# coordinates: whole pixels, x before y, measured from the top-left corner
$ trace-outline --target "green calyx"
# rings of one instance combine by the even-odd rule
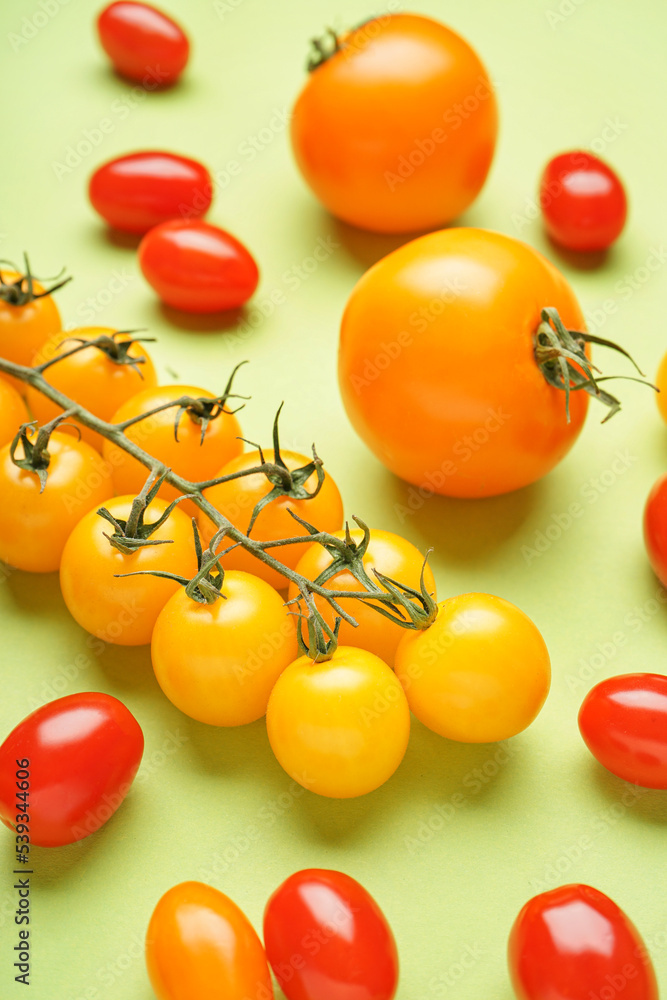
[[[182,416],[186,413],[192,421],[201,426],[200,444],[203,444],[207,429],[210,423],[225,413],[231,415],[242,409],[244,404],[233,410],[227,408],[226,403],[229,398],[236,398],[245,400],[249,398],[232,392],[232,384],[237,371],[248,362],[242,361],[233,369],[223,393],[219,396],[214,398],[198,397],[199,398],[184,397],[177,409],[174,421],[174,437],[178,443],[178,428]]]
[[[21,307],[37,299],[48,296],[62,287],[70,281],[72,276],[62,277],[63,271],[53,279],[56,283],[40,292],[35,291],[34,286],[35,277],[31,273],[28,257],[24,252],[24,273],[10,261],[0,261],[0,263],[8,265],[11,269],[18,273],[19,277],[15,280],[10,282],[5,281],[0,269],[0,300],[12,306]],[[46,281],[50,279],[40,279]]]
[[[332,28],[326,28],[324,36],[315,36],[310,40],[311,50],[306,65],[307,72],[311,73],[326,62],[341,49],[341,44],[337,34]]]
[[[222,592],[224,578],[224,570],[221,563],[221,559],[230,549],[216,554],[216,547],[225,534],[225,528],[215,534],[206,550],[202,546],[196,521],[193,517],[192,522],[195,548],[197,557],[198,571],[192,579],[188,579],[179,575],[167,571],[149,570],[126,574],[116,574],[120,576],[149,575],[174,581],[182,585],[188,597],[198,603],[212,605],[220,598],[227,599]]]
[[[48,477],[48,470],[51,458],[48,447],[52,432],[72,415],[73,410],[68,410],[42,426],[38,428],[36,420],[21,425],[10,446],[10,458],[14,465],[28,472],[34,473],[38,477],[40,484],[40,494],[44,491]],[[23,458],[17,458],[16,453],[19,443],[22,445]],[[37,429],[36,435],[30,437],[30,431]],[[76,429],[80,437],[80,431],[78,427]]]
[[[261,464],[267,467],[264,473],[273,488],[256,504],[253,510],[247,532],[249,536],[258,516],[266,506],[279,497],[288,497],[299,500],[313,499],[319,492],[325,480],[325,475],[321,459],[319,458],[313,445],[313,460],[302,467],[291,471],[282,459],[279,438],[279,419],[283,404],[282,403],[276,414],[273,426],[273,444],[274,458],[272,463],[267,463],[261,445],[242,439],[258,450]],[[317,483],[313,491],[308,491],[305,485],[314,473],[317,477]]]
[[[78,337],[65,337],[59,346],[71,341],[78,345],[70,349],[40,365],[38,370],[42,372],[65,358],[89,348],[99,349],[113,363],[120,366],[130,366],[143,380],[143,374],[139,366],[146,363],[146,358],[142,356],[134,356],[129,354],[130,348],[137,343],[154,342],[156,338],[136,338],[131,335],[143,331],[135,330],[120,330],[110,334],[102,334],[92,340]]]
[[[612,378],[621,378],[642,383],[658,391],[657,387],[641,378],[630,376],[611,376],[595,375],[600,370],[586,357],[585,344],[595,344],[612,349],[629,359],[639,374],[644,376],[632,357],[624,348],[611,341],[584,332],[566,329],[555,307],[546,307],[541,312],[541,322],[534,336],[534,351],[536,360],[545,379],[551,386],[564,391],[567,421],[570,422],[570,395],[572,391],[582,390],[608,407],[609,411],[603,419],[603,424],[622,408],[617,398],[600,388],[600,382],[607,381]]]
[[[182,500],[187,499],[188,495],[180,496],[170,504],[156,521],[146,524],[144,518],[149,506],[156,497],[168,473],[167,469],[156,478],[155,473],[151,473],[141,492],[133,501],[129,517],[125,520],[114,517],[106,507],[98,509],[97,514],[114,527],[113,534],[104,533],[110,544],[124,554],[130,554],[141,548],[172,543],[170,539],[154,539],[150,536],[167,521],[173,510]]]

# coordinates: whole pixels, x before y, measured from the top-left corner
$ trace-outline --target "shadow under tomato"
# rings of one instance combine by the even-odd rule
[[[100,235],[105,242],[117,248],[126,249],[135,251],[143,238],[143,234],[126,232],[103,224],[100,228]]]
[[[274,759],[266,733],[265,722],[263,718],[247,725],[235,727],[220,727],[198,722],[175,709],[176,715],[174,721],[187,736],[192,758],[192,765],[198,774],[204,773],[220,779],[222,792],[225,783],[229,781],[245,784],[249,781],[260,786],[263,782],[266,763]]]
[[[49,620],[62,621],[62,616],[68,614],[60,589],[58,573],[29,573],[0,564],[2,568],[1,577],[15,605],[23,613],[39,617],[42,621]]]
[[[121,689],[123,693],[131,691],[156,689],[150,692],[156,697],[161,695],[152,669],[149,645],[133,646],[123,646],[115,644],[107,643],[103,651],[92,657],[98,664],[100,670],[108,681],[112,682],[114,686]],[[92,649],[96,648],[95,639],[91,642],[86,639]]]
[[[585,252],[572,250],[562,246],[552,239],[549,235],[545,233],[549,249],[560,258],[561,261],[574,269],[584,271],[592,271],[600,268],[607,263],[610,255],[609,249]]]
[[[159,318],[183,330],[200,333],[204,333],[234,331],[246,318],[249,311],[244,307],[213,313],[190,313],[186,311],[174,309],[158,301],[155,306]]]
[[[468,563],[487,560],[490,553],[499,548],[517,533],[534,507],[540,502],[543,486],[539,482],[510,493],[494,497],[474,499],[461,499],[419,492],[416,488],[387,472],[385,488],[400,525],[410,525],[411,532],[418,532],[424,541],[420,548],[433,547],[438,557],[450,562]]]
[[[608,771],[591,756],[591,760],[587,761],[589,772],[589,780],[593,790],[608,802],[608,807],[601,811],[600,819],[604,821],[606,816],[610,827],[628,817],[635,817],[638,823],[649,822],[658,825],[667,824],[667,790],[651,789],[631,784]]]

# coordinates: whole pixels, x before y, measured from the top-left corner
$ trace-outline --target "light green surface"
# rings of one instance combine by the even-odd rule
[[[405,762],[389,785],[358,801],[338,802],[290,793],[290,781],[272,758],[262,722],[237,731],[218,731],[186,720],[160,695],[146,650],[109,649],[98,659],[89,653],[85,634],[67,617],[55,579],[13,574],[0,586],[2,666],[1,735],[39,703],[75,690],[100,689],[122,698],[141,722],[148,740],[141,781],[107,828],[79,845],[51,851],[34,849],[33,1000],[149,1000],[141,943],[153,905],[168,886],[186,879],[205,879],[231,895],[259,928],[265,899],[284,877],[305,865],[339,868],[358,878],[377,897],[395,930],[403,966],[399,999],[510,1000],[504,953],[509,928],[522,903],[537,891],[565,881],[590,881],[626,908],[652,946],[658,975],[667,991],[667,912],[664,887],[666,798],[652,791],[631,802],[626,786],[598,768],[579,739],[575,713],[591,683],[615,672],[665,669],[666,613],[643,553],[640,522],[645,495],[667,459],[667,435],[647,389],[621,384],[625,410],[602,428],[595,405],[575,451],[546,481],[512,496],[481,502],[428,501],[403,522],[396,511],[408,489],[384,471],[353,434],[340,406],[334,372],[339,317],[355,279],[397,241],[355,233],[331,220],[305,189],[292,163],[282,121],[302,82],[306,40],[326,23],[340,29],[377,9],[348,0],[237,0],[164,2],[188,27],[195,49],[187,76],[175,90],[138,99],[109,70],[91,31],[96,0],[44,1],[58,12],[14,53],[9,38],[41,9],[37,0],[1,4],[0,53],[4,112],[0,256],[15,258],[27,247],[37,271],[52,274],[65,262],[77,279],[58,296],[66,322],[148,328],[160,338],[153,351],[164,380],[169,367],[185,381],[219,388],[234,362],[249,357],[238,388],[253,394],[242,421],[247,437],[266,440],[276,405],[285,398],[284,444],[304,448],[314,439],[345,495],[346,509],[436,550],[433,562],[441,596],[473,589],[497,593],[521,606],[542,629],[552,655],[555,681],[545,709],[529,731],[512,742],[510,759],[497,768],[494,747],[450,745],[416,723]],[[521,236],[556,259],[536,221],[517,228],[544,160],[563,148],[592,145],[616,166],[630,188],[631,214],[627,232],[602,268],[587,271],[560,260],[590,317],[609,307],[595,331],[626,343],[652,374],[667,344],[661,309],[667,290],[663,242],[667,219],[664,185],[667,138],[662,122],[667,73],[664,54],[665,11],[659,0],[472,0],[465,4],[422,0],[418,9],[451,23],[475,44],[496,82],[501,111],[501,140],[489,183],[464,221]],[[226,189],[218,188],[210,218],[244,239],[260,261],[263,279],[250,316],[279,289],[285,301],[246,334],[209,331],[205,320],[179,327],[159,306],[139,274],[133,249],[111,240],[86,202],[86,179],[98,162],[140,147],[166,147],[200,158],[216,171],[235,158],[244,166]],[[11,837],[0,845],[0,998],[25,995],[12,981]],[[113,125],[94,150],[58,180],[53,166],[105,118]],[[522,552],[577,500],[584,513],[529,563]],[[296,271],[322,238],[334,250],[304,282]],[[275,135],[251,161],[242,145],[268,127]],[[487,763],[496,776],[477,784],[471,772]]]

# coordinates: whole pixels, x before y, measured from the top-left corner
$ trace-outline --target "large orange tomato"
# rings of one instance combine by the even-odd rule
[[[87,327],[59,333],[47,341],[36,354],[31,363],[34,367],[80,346],[79,341],[86,342],[103,338],[98,346],[85,347],[56,362],[44,371],[48,382],[99,418],[108,421],[124,402],[144,389],[155,386],[157,380],[153,363],[141,343],[132,340],[131,334],[104,327]],[[31,386],[27,392],[27,400],[35,418],[43,424],[58,415],[63,410]],[[85,427],[79,427],[82,438],[101,451],[104,440],[99,434]],[[63,424],[62,431],[69,431],[71,425]],[[71,433],[77,433],[75,428],[71,428]]]
[[[584,391],[571,392],[567,420],[565,392],[548,383],[535,358],[535,337],[544,307],[555,307],[568,330],[584,331],[584,318],[573,291],[558,270],[536,250],[506,235],[478,229],[460,228],[430,234],[406,244],[374,265],[355,286],[343,317],[339,353],[339,380],[345,407],[356,430],[385,465],[397,475],[427,492],[460,497],[484,497],[510,492],[542,478],[568,453],[583,426],[589,397]]]
[[[177,474],[191,481],[203,481],[213,478],[221,465],[242,452],[241,431],[237,418],[230,412],[215,410],[202,436],[202,420],[193,406],[178,414],[178,407],[172,406],[133,424],[125,432],[126,436]],[[185,385],[172,385],[145,389],[122,404],[112,417],[112,422],[119,423],[135,418],[156,408],[185,396],[197,400],[215,400],[213,393],[201,388]],[[133,457],[109,441],[104,441],[103,456],[112,464],[114,485],[118,493],[135,495],[139,493],[147,477],[147,469]],[[179,495],[177,490],[165,482],[160,489],[160,496],[173,500]],[[197,510],[189,500],[180,506],[193,515]]]
[[[51,295],[46,293],[44,286],[27,275],[13,270],[2,269],[0,273],[0,357],[20,365],[30,366],[34,355],[51,336],[62,329],[60,313]],[[25,392],[25,385],[14,378],[4,376],[21,393]]]
[[[252,528],[252,537],[262,541],[271,541],[303,535],[307,533],[290,514],[290,509],[322,531],[332,532],[340,529],[343,521],[342,499],[334,480],[326,473],[322,486],[314,497],[301,499],[285,494],[274,498],[261,510]],[[216,485],[205,491],[206,498],[237,527],[244,531],[248,529],[255,506],[274,489],[275,484],[261,471]],[[268,566],[239,546],[233,549],[223,560],[225,568],[246,571],[258,576],[279,590],[287,587],[287,581],[279,572]],[[230,460],[217,474],[222,476],[259,466],[262,462],[259,451],[250,451]],[[306,548],[304,543],[271,548],[267,551],[283,564],[293,569]],[[285,467],[291,472],[307,467],[312,460],[297,452],[281,450],[280,454]],[[199,513],[199,528],[207,545],[218,529],[205,514]],[[314,493],[318,482],[317,475],[314,471],[302,486],[307,493]],[[263,453],[267,463],[275,463],[275,451],[267,448]]]
[[[436,20],[413,14],[395,14],[374,18],[329,44],[333,54],[311,60],[311,74],[295,105],[291,127],[292,146],[300,171],[316,195],[333,214],[356,226],[378,232],[409,232],[442,226],[461,214],[473,201],[483,185],[493,157],[497,131],[497,108],[492,84],[480,59],[464,39]]]
[[[342,620],[338,637],[340,645],[353,646],[370,651],[392,666],[397,647],[406,630],[375,610],[365,601],[344,598],[339,604],[356,619],[357,628]],[[418,591],[424,558],[410,542],[391,532],[373,529],[370,533],[370,540],[363,556],[363,566],[372,584],[379,588],[379,584],[373,574],[375,570]],[[321,544],[315,543],[308,548],[296,566],[296,572],[313,581],[331,566],[334,558]],[[323,584],[328,590],[361,591],[366,588],[352,573],[349,568],[343,567]],[[314,595],[315,605],[332,629],[335,615],[324,598]],[[429,565],[424,570],[424,580],[427,591],[435,597],[435,581]],[[350,531],[352,545],[360,546],[365,533],[360,530]],[[290,584],[288,595],[290,599],[299,596],[295,584]],[[333,532],[337,538],[345,539],[345,531]]]

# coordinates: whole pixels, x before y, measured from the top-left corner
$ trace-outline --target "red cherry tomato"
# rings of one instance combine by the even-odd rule
[[[199,220],[175,220],[160,224],[148,232],[139,245],[139,263],[145,278],[167,306],[190,312],[205,313],[238,308],[250,298],[257,287],[259,276],[257,265],[248,250],[230,234],[219,228]]]
[[[45,704],[25,718],[9,735],[0,748],[0,820],[19,835],[19,826],[28,824],[30,842],[40,846],[59,846],[75,842],[98,830],[115,812],[127,794],[141,761],[144,744],[143,734],[138,722],[122,702],[104,693],[89,692],[70,695]],[[28,798],[16,797],[22,786],[17,783],[17,768],[20,761],[28,761],[22,768],[28,771]],[[23,814],[30,816],[27,821],[18,819]],[[16,807],[22,804],[27,807],[22,810]]]
[[[574,151],[557,155],[547,165],[540,181],[540,200],[547,232],[555,242],[570,250],[581,251],[593,251],[605,249],[615,241],[623,230],[627,214],[627,201],[624,188],[616,173],[605,163],[587,151]]]
[[[113,159],[99,167],[89,181],[89,197],[93,206],[109,225],[123,231],[143,234],[156,225],[172,219],[205,215],[212,201],[212,185],[208,170],[200,163],[192,159],[162,151],[142,151]]]
[[[667,676],[659,674],[637,673],[611,677],[596,685],[585,698],[579,713],[579,727],[583,738],[590,751],[603,766],[617,776],[634,784],[649,788],[667,789]]]
[[[652,569],[663,585],[667,585],[667,475],[663,475],[654,485],[649,494],[644,511],[644,539],[647,552]]]
[[[266,905],[264,920],[264,938],[268,960],[287,1000],[391,1000],[395,993],[398,979],[398,954],[391,930],[382,912],[370,894],[356,881],[348,875],[333,870],[309,869],[291,875],[273,894]]]
[[[518,1000],[648,1000],[658,1000],[658,990],[652,964],[638,931],[621,909],[605,894],[587,885],[573,884],[560,887],[534,897],[523,907],[514,924],[509,939],[508,960],[513,985]]]
[[[156,8],[148,4],[129,0],[120,0],[106,7],[98,17],[97,27],[101,44],[119,74],[131,80],[150,85],[169,85],[177,79],[186,65],[189,54],[189,42],[182,28],[172,19]]]

